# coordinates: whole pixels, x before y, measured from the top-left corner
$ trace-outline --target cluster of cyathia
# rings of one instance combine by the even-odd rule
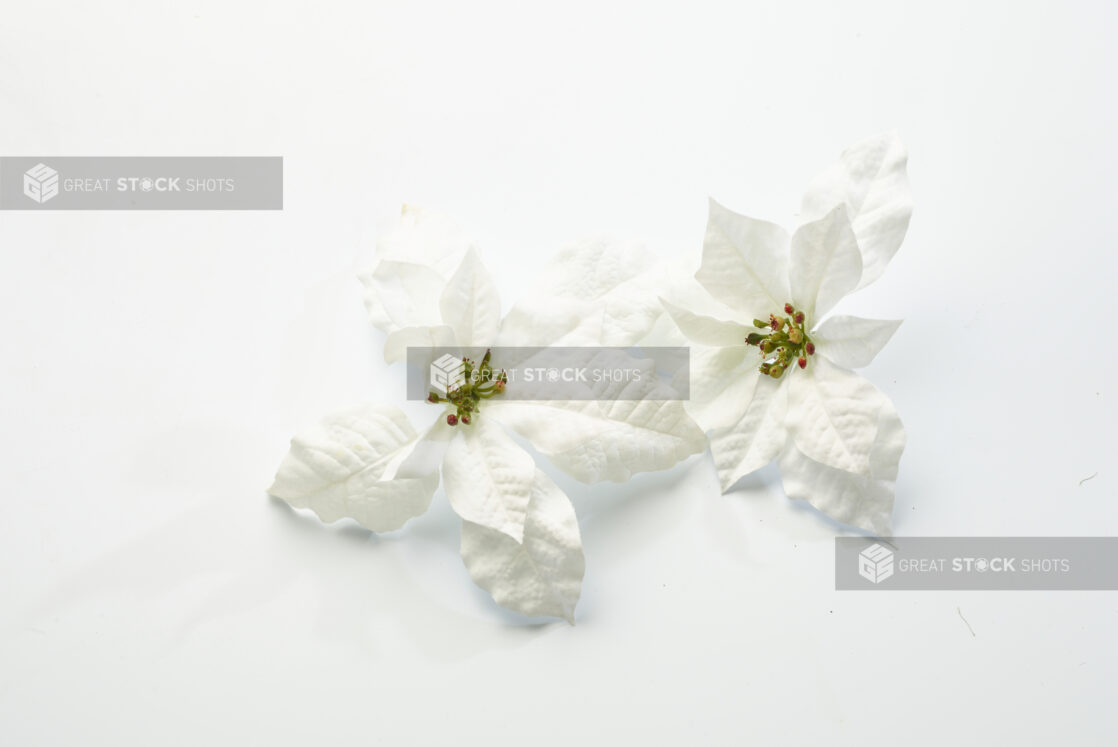
[[[483,399],[489,399],[504,392],[508,379],[507,372],[503,369],[495,373],[490,364],[491,350],[487,350],[480,364],[476,365],[474,361],[468,358],[463,358],[464,369],[461,382],[449,388],[444,398],[433,392],[429,393],[428,402],[437,404],[445,402],[455,407],[455,411],[447,415],[447,425],[454,426],[460,422],[464,425],[470,425],[473,414],[480,412],[479,402]]]
[[[770,334],[750,333],[745,340],[747,344],[759,347],[763,359],[760,368],[761,373],[779,379],[794,359],[801,369],[806,368],[807,358],[815,353],[815,345],[807,335],[805,314],[795,309],[791,302],[784,305],[785,318],[771,315],[768,322],[757,319],[753,319],[754,326],[760,329],[770,329]]]

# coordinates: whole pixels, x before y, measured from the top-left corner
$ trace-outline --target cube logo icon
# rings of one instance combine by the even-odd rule
[[[450,354],[445,354],[432,363],[430,367],[430,384],[432,389],[441,394],[445,395],[448,391],[465,383],[465,365],[463,359]]]
[[[875,584],[882,582],[894,574],[894,556],[893,552],[881,545],[875,543],[861,552],[858,557],[858,570],[860,576]]]
[[[56,196],[59,192],[59,179],[58,172],[43,163],[39,163],[24,173],[23,190],[25,195],[37,203],[44,203]]]

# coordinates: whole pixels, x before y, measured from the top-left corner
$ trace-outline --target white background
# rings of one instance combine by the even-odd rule
[[[459,525],[440,490],[428,514],[386,537],[293,512],[264,493],[292,434],[332,409],[366,399],[400,400],[403,375],[380,362],[381,336],[366,322],[355,272],[405,201],[451,214],[478,240],[509,306],[526,278],[563,242],[597,230],[640,237],[665,257],[699,252],[708,193],[739,212],[791,224],[806,182],[856,139],[895,127],[908,145],[916,210],[906,242],[883,279],[843,303],[842,312],[908,320],[866,374],[894,399],[909,431],[894,510],[897,535],[1112,535],[1118,532],[1114,457],[1116,222],[1118,11],[1112,3],[783,3],[661,5],[432,3],[306,4],[6,2],[0,27],[0,152],[6,155],[283,155],[286,209],[259,213],[3,212],[0,226],[0,741],[13,745],[434,743],[955,744],[1112,744],[1118,598],[1114,593],[834,593],[832,536],[844,529],[785,497],[771,468],[721,497],[708,455],[622,486],[587,488],[561,477],[579,512],[588,566],[576,627],[506,614],[471,583],[457,555]]]

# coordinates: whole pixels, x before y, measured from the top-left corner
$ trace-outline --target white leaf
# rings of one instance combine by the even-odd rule
[[[441,214],[414,206],[404,205],[399,222],[394,229],[378,237],[377,244],[377,260],[382,261],[393,261],[427,266],[443,277],[447,277],[458,264],[462,256],[472,245],[457,225]]]
[[[710,437],[711,451],[723,492],[727,491],[741,478],[765,466],[779,454],[787,438],[784,422],[787,405],[787,388],[779,382],[754,370],[745,374],[754,378],[754,390],[742,417],[734,424],[712,430]]]
[[[435,347],[452,347],[456,345],[455,331],[450,327],[445,325],[407,327],[391,331],[385,339],[383,356],[386,363],[393,363],[407,360],[407,348],[412,347],[428,348]],[[422,359],[429,365],[431,355],[427,355]]]
[[[687,414],[681,401],[643,399],[610,401],[586,400],[504,402],[490,405],[486,414],[493,415],[528,439],[537,450],[549,457],[558,468],[583,482],[625,481],[637,472],[663,470],[706,447],[706,436]]]
[[[838,365],[847,368],[859,368],[868,366],[900,326],[901,321],[877,320],[838,315],[830,317],[811,333],[811,338],[815,342],[818,354],[822,354]]]
[[[861,256],[843,204],[839,205],[821,219],[801,225],[791,239],[791,260],[789,271],[793,303],[805,312],[811,321],[822,317],[842,298],[857,286],[862,271]]]
[[[475,250],[469,249],[457,270],[447,283],[440,299],[440,307],[443,321],[454,330],[458,344],[468,347],[484,347],[492,344],[497,335],[501,318],[499,297],[492,279]]]
[[[840,522],[872,531],[879,536],[890,536],[896,478],[900,459],[905,445],[904,428],[891,402],[884,397],[878,420],[876,437],[870,454],[870,476],[857,475],[830,467],[811,459],[790,442],[778,461],[785,491],[789,498],[805,500],[825,514]]]
[[[357,274],[365,288],[364,301],[372,323],[387,334],[406,327],[428,327],[442,324],[438,301],[446,280],[470,245],[457,227],[438,214],[405,205],[398,226],[378,238],[376,263],[372,267]]]
[[[561,341],[565,344],[572,344],[573,333],[583,321],[581,304],[574,304],[569,301],[549,296],[539,296],[532,300],[531,304],[517,304],[506,315],[502,322],[495,346],[512,347],[529,347],[553,345]]]
[[[767,319],[768,315],[782,308],[789,298],[788,276],[787,272],[789,239],[783,227],[737,214],[710,200],[708,221],[703,248],[702,264],[694,276],[716,299],[752,318]]]
[[[577,331],[584,333],[582,338],[590,344],[620,347],[634,345],[645,337],[664,313],[649,282],[649,278],[643,277],[624,284],[599,300],[586,311],[583,323]]]
[[[736,322],[719,320],[712,317],[696,314],[660,298],[661,304],[688,339],[698,344],[720,347],[745,346],[745,338],[756,329],[751,325],[747,327]]]
[[[440,325],[442,321],[437,303],[437,299],[445,283],[445,279],[430,267],[409,262],[387,260],[379,262],[374,268],[357,274],[365,288],[364,301],[371,321],[377,328],[388,333],[407,327]]]
[[[385,472],[384,479],[418,477],[425,476],[438,471],[443,463],[446,452],[452,439],[460,434],[459,429],[448,424],[441,414],[429,429],[408,448],[401,452],[400,456],[391,463]]]
[[[390,463],[416,441],[416,433],[400,409],[385,405],[362,405],[328,416],[319,424],[296,436],[268,492],[295,507],[312,509],[324,522],[332,522],[348,516],[374,532],[385,532],[400,528],[408,519],[425,512],[439,481],[437,473],[402,479],[389,479],[385,474]]]
[[[531,457],[506,434],[493,420],[494,407],[489,404],[470,425],[459,424],[463,437],[451,440],[443,462],[444,487],[452,507],[464,520],[502,532],[517,542],[522,542],[535,465]]]
[[[806,370],[790,370],[788,426],[795,444],[805,455],[825,465],[860,475],[870,475],[870,451],[876,437],[880,411],[887,399],[864,378],[817,355],[813,357]]]
[[[634,279],[649,269],[656,262],[656,256],[639,242],[618,239],[607,236],[592,236],[573,242],[559,250],[546,266],[536,290],[560,297],[586,301],[599,300],[625,283]]]
[[[801,212],[804,221],[823,216],[840,203],[847,206],[863,262],[863,272],[859,287],[864,287],[880,276],[902,242],[908,227],[913,205],[906,172],[907,154],[896,133],[887,133],[863,140],[844,151],[839,160],[811,182],[803,201]]]
[[[634,344],[644,337],[663,313],[653,293],[654,279],[650,271],[656,266],[656,256],[639,243],[598,236],[584,239],[562,248],[546,267],[539,282],[529,288],[513,309],[507,324],[515,317],[517,328],[524,330],[527,320],[536,319],[542,332],[532,338],[541,340],[532,344],[595,345],[625,346]],[[566,327],[561,337],[545,338],[544,329],[551,335],[562,327]],[[510,336],[524,338],[523,334]]]
[[[685,403],[685,408],[703,430],[732,426],[740,420],[752,399],[758,376],[759,356],[756,349],[743,345],[721,348],[692,348],[690,352],[690,397]]]
[[[562,617],[573,624],[574,609],[579,598],[585,565],[576,515],[568,499],[554,483],[539,470],[534,470],[522,542],[516,542],[506,534],[468,521],[463,522],[461,549],[463,560],[474,582],[490,593],[500,606],[525,615]]]

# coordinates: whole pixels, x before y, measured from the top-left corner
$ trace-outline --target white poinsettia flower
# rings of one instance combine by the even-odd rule
[[[370,405],[343,411],[295,438],[269,492],[296,507],[311,509],[327,522],[348,516],[374,531],[391,531],[427,509],[440,476],[451,506],[463,520],[461,553],[468,572],[500,605],[526,615],[572,618],[585,568],[578,526],[572,503],[505,428],[520,434],[559,468],[582,482],[621,481],[638,472],[665,469],[706,447],[706,437],[678,401],[658,399],[654,382],[624,398],[569,401],[505,401],[506,380],[486,375],[473,387],[474,401],[467,409],[432,394],[440,413],[433,426],[420,436],[395,406]],[[663,311],[646,286],[650,258],[640,247],[601,240],[585,241],[559,253],[526,303],[502,318],[497,291],[475,248],[441,217],[406,208],[399,229],[378,242],[378,263],[362,275],[371,321],[387,334],[384,357],[389,362],[404,359],[408,347],[455,347],[632,345],[646,335]],[[486,355],[477,366],[496,373],[502,362]]]
[[[692,353],[690,413],[710,434],[711,449],[724,493],[741,478],[776,459],[788,497],[805,500],[837,520],[882,534],[889,534],[899,459],[905,444],[904,429],[890,400],[852,370],[869,364],[901,323],[838,315],[825,318],[844,296],[877,279],[902,242],[913,209],[906,174],[906,152],[894,134],[866,139],[844,152],[837,163],[812,182],[804,199],[800,226],[790,235],[780,226],[734,213],[711,200],[701,265],[695,276],[702,289],[662,302],[684,335],[698,346]]]

